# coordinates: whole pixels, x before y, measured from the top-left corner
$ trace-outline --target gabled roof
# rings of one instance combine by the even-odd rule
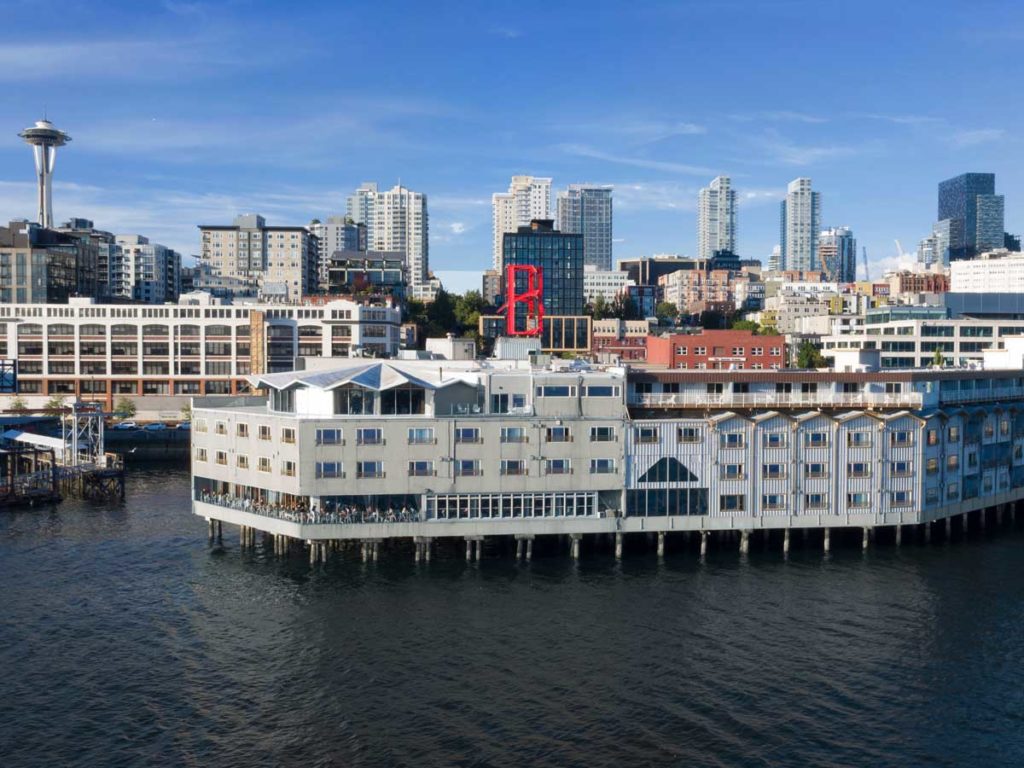
[[[377,362],[369,364],[336,370],[304,372],[298,371],[259,375],[248,377],[254,387],[268,387],[280,390],[293,386],[302,386],[330,390],[346,385],[353,385],[375,391],[382,391],[402,386],[414,386],[432,390],[440,389],[466,380],[460,376],[445,379],[439,367],[437,374],[420,372],[416,374],[388,362]]]

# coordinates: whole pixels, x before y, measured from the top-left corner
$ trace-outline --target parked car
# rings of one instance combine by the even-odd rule
[[[138,424],[134,421],[123,421],[114,425],[111,429],[118,430],[131,430],[138,429]]]
[[[167,426],[162,423],[157,422],[148,424],[143,428],[146,431],[159,431],[166,430]]]
[[[187,431],[191,429],[191,425],[190,422],[182,422],[176,425],[176,429],[181,430],[185,430]]]

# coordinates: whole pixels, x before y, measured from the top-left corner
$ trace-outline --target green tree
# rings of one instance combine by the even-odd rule
[[[425,324],[426,320],[426,305],[422,301],[415,299],[409,299],[406,303],[404,311],[404,316],[403,321],[414,323],[421,326]]]
[[[759,335],[768,336],[779,336],[780,334],[778,330],[773,326],[761,326],[759,331]]]
[[[603,294],[598,294],[589,307],[589,312],[594,320],[604,320],[608,315],[610,310]]]
[[[934,367],[939,368],[943,367],[945,363],[945,358],[943,354],[942,350],[937,348],[934,353],[932,362]]]
[[[136,403],[127,397],[121,397],[117,402],[114,409],[114,412],[117,417],[123,419],[128,419],[134,417],[137,412]]]
[[[46,411],[56,414],[62,413],[65,406],[65,398],[63,395],[55,394],[46,402],[44,408]]]
[[[825,367],[827,363],[820,351],[811,341],[805,340],[800,345],[797,351],[796,362],[797,367],[803,369],[809,369]]]
[[[738,319],[732,322],[731,330],[736,330],[751,331],[757,334],[760,330],[760,327],[758,323],[754,321],[745,319]]]
[[[18,394],[11,402],[8,411],[16,413],[23,413],[28,410],[26,401]]]
[[[479,319],[487,307],[487,303],[480,292],[475,290],[469,290],[463,296],[456,296],[454,310],[455,318],[459,325],[463,334],[470,333],[476,333],[479,323]]]
[[[659,324],[674,323],[679,315],[678,307],[674,302],[663,301],[656,304],[655,314],[658,319]]]
[[[450,294],[442,288],[438,292],[435,298],[426,308],[426,336],[431,337],[439,337],[458,329],[458,323],[455,313],[455,302]]]
[[[611,315],[621,320],[630,320],[639,319],[639,312],[635,302],[630,294],[619,294],[615,299],[612,305],[611,311]]]

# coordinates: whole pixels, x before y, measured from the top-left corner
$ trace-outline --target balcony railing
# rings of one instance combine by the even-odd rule
[[[921,393],[833,393],[829,392],[809,393],[725,393],[709,394],[697,392],[680,393],[630,394],[629,405],[634,406],[658,408],[785,408],[807,407],[856,408],[868,407],[891,408],[920,408],[924,402]]]

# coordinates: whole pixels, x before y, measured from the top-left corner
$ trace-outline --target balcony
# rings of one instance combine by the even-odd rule
[[[629,406],[653,408],[714,408],[729,409],[742,408],[753,409],[814,408],[902,408],[915,409],[923,407],[922,393],[837,393],[829,392],[807,393],[727,393],[709,394],[701,392],[687,392],[685,393],[631,394],[628,401]]]

